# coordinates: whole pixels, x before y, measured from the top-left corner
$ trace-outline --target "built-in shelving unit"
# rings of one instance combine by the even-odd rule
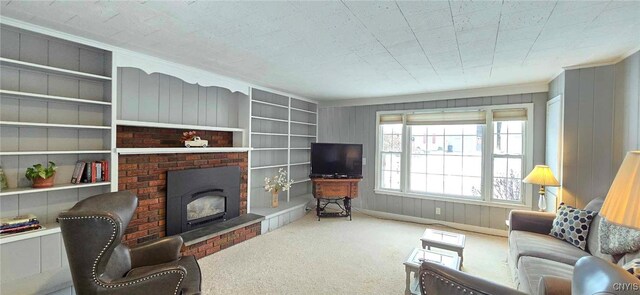
[[[246,152],[252,149],[249,148],[241,147],[209,147],[205,148],[197,147],[188,148],[184,147],[178,147],[174,148],[117,148],[116,152],[121,155],[151,154],[157,154],[190,153],[219,153],[242,152]]]
[[[310,143],[316,141],[317,131],[317,103],[253,88],[251,96],[251,137],[250,141],[252,149],[250,158],[251,162],[250,193],[250,210],[255,213],[271,215],[291,209],[307,196],[311,195],[311,188],[309,179],[310,167]],[[270,208],[271,194],[263,190],[264,178],[276,175],[281,167],[289,172],[289,178],[294,181],[290,190],[279,195],[281,205],[277,208]]]
[[[111,182],[70,184],[76,162],[80,160],[91,161],[106,160],[112,163],[113,133],[112,82],[114,78],[112,66],[112,52],[1,24],[2,44],[0,54],[0,164],[7,178],[9,188],[0,190],[0,217],[11,217],[23,214],[35,214],[38,218],[44,229],[0,237],[3,270],[11,269],[11,273],[3,273],[0,293],[9,290],[24,290],[26,280],[32,289],[42,293],[52,287],[47,278],[60,276],[70,285],[64,250],[56,218],[61,211],[67,210],[80,200],[90,196],[111,191]],[[33,188],[24,175],[27,168],[35,164],[45,164],[50,161],[55,162],[57,168],[53,188]],[[112,169],[110,178],[116,176]]]

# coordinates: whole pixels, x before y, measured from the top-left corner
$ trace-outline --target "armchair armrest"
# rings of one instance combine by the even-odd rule
[[[160,265],[158,266],[141,268],[132,270],[123,278],[111,281],[101,294],[121,294],[136,295],[159,294],[176,295],[182,288],[182,284],[187,275],[187,271],[184,267],[177,265]]]
[[[169,236],[144,243],[130,249],[131,263],[131,267],[135,268],[143,266],[160,264],[177,260],[181,257],[180,251],[183,244],[183,239],[179,236]]]
[[[538,294],[541,295],[571,295],[571,281],[567,279],[562,278],[553,276],[548,276],[544,275],[541,279],[539,283]]]
[[[604,260],[593,256],[580,258],[575,266],[572,281],[572,294],[577,295],[606,294],[637,294],[640,289],[640,280],[620,267]]]
[[[525,210],[512,210],[509,217],[510,223],[510,231],[516,230],[525,231],[543,234],[549,234],[552,228],[553,222],[557,214],[550,212],[524,211]]]
[[[447,267],[442,265],[428,262],[424,262],[421,266],[419,276],[419,282],[422,294],[435,295],[441,294],[452,295],[467,295],[471,293],[476,294],[514,295],[525,295],[525,293],[464,273]]]

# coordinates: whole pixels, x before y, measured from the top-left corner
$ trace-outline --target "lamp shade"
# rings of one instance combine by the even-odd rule
[[[640,151],[632,151],[627,154],[620,168],[617,173],[608,193],[602,208],[599,214],[605,218],[609,222],[628,227],[640,229]]]
[[[535,184],[547,186],[559,186],[559,182],[554,176],[549,166],[543,165],[536,165],[535,167],[523,181],[525,183]]]

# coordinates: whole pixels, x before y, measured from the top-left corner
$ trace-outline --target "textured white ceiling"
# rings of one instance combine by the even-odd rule
[[[340,1],[310,2],[216,2],[201,1],[71,2],[66,1],[34,2],[3,0],[0,9],[2,15],[156,56],[266,86],[317,99],[339,99],[396,95],[548,81],[565,66],[612,61],[640,45],[640,1],[593,1],[589,2],[537,1],[506,1],[362,2]]]

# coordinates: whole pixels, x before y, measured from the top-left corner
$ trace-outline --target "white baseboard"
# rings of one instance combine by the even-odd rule
[[[436,224],[445,226],[460,230],[470,231],[485,234],[507,237],[509,233],[505,230],[501,230],[471,225],[443,221],[403,215],[357,208],[353,208],[354,211],[361,212],[365,214],[384,219],[388,219],[400,221],[417,223],[424,224]]]

